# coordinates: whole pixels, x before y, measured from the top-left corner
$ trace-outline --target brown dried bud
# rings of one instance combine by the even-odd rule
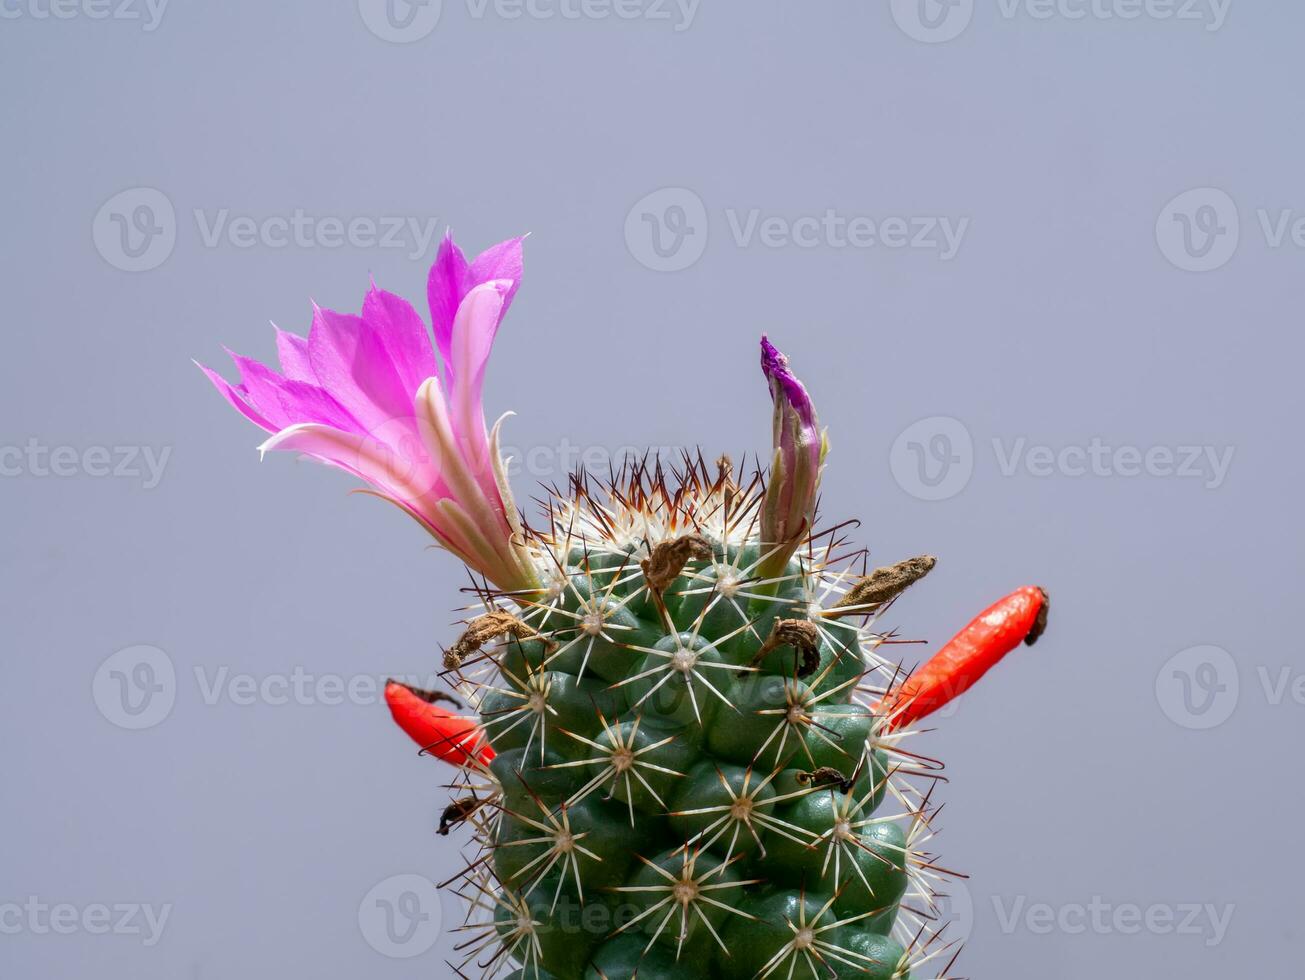
[[[457,641],[444,654],[445,669],[454,670],[460,667],[469,655],[481,649],[484,644],[501,635],[510,634],[519,640],[542,639],[548,646],[553,644],[524,622],[504,611],[492,611],[472,620]]]
[[[797,677],[806,677],[814,673],[819,664],[819,652],[820,634],[818,626],[809,620],[799,619],[779,619],[773,624],[771,633],[749,663],[748,667],[755,667],[761,663],[768,654],[784,645],[792,646],[801,655],[801,663],[797,672]]]
[[[834,606],[824,611],[823,616],[834,618],[850,615],[869,614],[896,597],[935,568],[937,559],[930,555],[923,555],[900,562],[891,566],[876,569],[868,575],[858,580],[843,598]]]
[[[640,564],[648,584],[653,591],[660,594],[676,579],[690,559],[706,561],[711,560],[714,554],[710,543],[699,534],[689,534],[667,541],[661,542],[653,548],[648,558],[642,560]]]

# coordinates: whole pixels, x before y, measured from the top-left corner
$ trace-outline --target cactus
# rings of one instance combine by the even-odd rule
[[[552,569],[540,593],[513,597],[486,591],[484,612],[445,658],[451,681],[475,705],[493,760],[463,766],[467,797],[485,804],[474,823],[478,846],[461,890],[487,918],[467,948],[483,969],[513,960],[527,977],[670,979],[714,974],[721,977],[908,977],[920,921],[897,913],[905,894],[928,895],[932,859],[920,847],[928,834],[928,797],[912,787],[909,775],[928,776],[892,734],[878,733],[873,709],[898,669],[880,654],[884,636],[829,607],[860,577],[837,556],[845,544],[836,533],[809,534],[773,576],[757,574],[766,556],[757,518],[765,493],[760,480],[737,486],[728,467],[688,459],[677,473],[653,463],[633,465],[599,493],[583,478],[551,505],[551,528],[532,542],[541,564]],[[499,629],[493,643],[476,644],[476,632]]]
[[[443,370],[416,337],[421,318],[398,297],[372,289],[359,319],[317,310],[308,340],[279,334],[286,377],[241,358],[239,386],[207,373],[231,403],[274,435],[263,448],[294,448],[362,476],[471,568],[478,604],[444,654],[445,677],[478,717],[460,717],[438,703],[452,698],[391,682],[385,693],[396,720],[428,753],[455,767],[454,793],[438,832],[469,831],[466,867],[450,884],[468,903],[457,973],[562,980],[853,977],[902,980],[946,975],[955,952],[934,903],[943,873],[929,850],[938,764],[909,750],[910,725],[960,693],[1022,639],[1032,642],[1045,624],[1046,593],[1026,588],[993,608],[911,678],[886,651],[891,635],[876,624],[879,616],[935,563],[926,555],[871,572],[840,526],[816,526],[816,497],[828,447],[810,398],[781,353],[762,338],[762,366],[773,400],[773,455],[740,480],[728,458],[633,459],[603,482],[582,473],[547,494],[543,527],[530,528],[515,509],[498,452],[498,425],[486,432],[479,403],[485,357],[520,277],[520,239],[499,246],[469,264],[447,239],[430,277],[432,323]],[[341,358],[378,358],[390,358],[382,391],[376,369],[334,371]],[[367,414],[406,399],[414,406],[412,418]],[[422,458],[394,461],[416,439],[430,448]]]

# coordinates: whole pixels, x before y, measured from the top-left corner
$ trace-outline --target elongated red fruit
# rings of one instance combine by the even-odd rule
[[[903,683],[888,692],[875,708],[876,713],[889,714],[888,730],[900,729],[935,712],[966,691],[1007,654],[1022,642],[1031,645],[1045,632],[1049,602],[1046,592],[1038,586],[1025,586],[996,602],[974,619]]]
[[[487,765],[494,757],[495,753],[484,737],[476,720],[458,715],[434,703],[435,695],[390,679],[385,688],[385,697],[395,721],[423,750],[451,764],[460,766],[469,764],[474,761]]]

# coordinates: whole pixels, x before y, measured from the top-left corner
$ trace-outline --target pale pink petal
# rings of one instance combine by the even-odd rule
[[[449,496],[460,503],[472,520],[483,529],[496,528],[504,540],[509,536],[510,529],[496,491],[487,495],[483,484],[463,454],[439,380],[433,377],[423,384],[417,395],[416,404],[419,429],[431,457],[441,461],[441,478],[450,490]]]
[[[500,318],[507,313],[521,280],[523,272],[523,249],[524,235],[503,242],[489,248],[479,255],[471,264],[469,272],[470,287],[493,280],[509,280],[511,285],[505,292]]]
[[[476,461],[477,469],[487,469],[485,430],[482,402],[482,392],[485,370],[501,316],[505,293],[511,284],[504,280],[495,280],[477,287],[468,294],[459,308],[454,328],[451,366],[453,377],[450,393],[449,406],[454,431],[462,435],[468,451]]]
[[[503,459],[500,450],[500,436],[502,427],[507,418],[514,416],[514,412],[505,412],[496,422],[489,436],[489,457],[492,463],[492,472],[495,485],[514,536],[520,541],[524,541],[525,537],[520,515],[517,510],[506,472],[508,461]]]
[[[259,452],[280,451],[297,451],[348,470],[390,495],[404,501],[415,501],[425,493],[424,480],[429,477],[429,471],[413,469],[409,462],[386,445],[361,434],[341,431],[325,425],[309,423],[289,427],[275,434],[259,447]]]

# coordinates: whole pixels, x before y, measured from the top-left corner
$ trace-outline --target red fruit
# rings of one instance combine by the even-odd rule
[[[494,757],[495,753],[488,743],[476,720],[458,715],[434,703],[437,698],[435,694],[391,680],[386,684],[385,695],[395,721],[424,751],[454,765],[461,766],[476,763],[487,765]]]

